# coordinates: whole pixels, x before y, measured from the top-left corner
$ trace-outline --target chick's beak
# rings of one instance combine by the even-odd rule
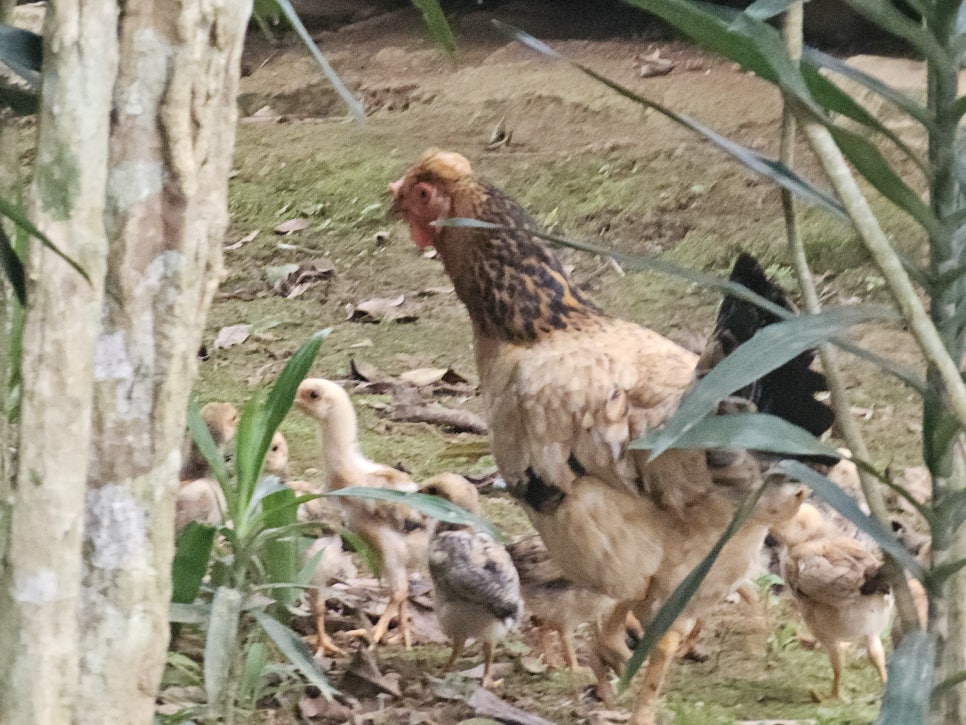
[[[404,179],[401,178],[396,181],[389,184],[387,189],[392,196],[392,202],[386,213],[386,217],[391,220],[401,217],[402,213],[402,187]]]

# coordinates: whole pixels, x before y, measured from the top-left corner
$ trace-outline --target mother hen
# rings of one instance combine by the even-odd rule
[[[670,450],[650,461],[647,452],[627,449],[630,441],[660,426],[675,410],[694,377],[699,357],[648,328],[605,315],[569,278],[553,252],[531,231],[539,228],[524,209],[505,193],[475,175],[468,160],[457,153],[430,150],[390,187],[394,212],[406,222],[418,247],[433,246],[472,321],[475,353],[498,468],[558,563],[571,580],[615,599],[646,625],[674,589],[710,550],[729,523],[741,500],[762,482],[762,465],[746,452]],[[770,486],[750,519],[727,545],[691,603],[651,653],[632,721],[638,725],[654,723],[654,706],[668,667],[683,636],[743,576],[765,537],[767,526],[795,515],[802,494],[784,486]],[[756,385],[756,398],[771,414],[791,413],[817,434],[832,422],[828,410],[812,397],[825,384],[822,376],[808,369],[810,353],[791,362],[804,377],[803,385]],[[724,355],[775,318],[735,301],[724,307],[706,361]],[[780,295],[753,259],[743,254],[733,276],[774,297]],[[433,225],[436,220],[463,216],[510,227],[513,231]],[[791,390],[797,399],[782,397]]]

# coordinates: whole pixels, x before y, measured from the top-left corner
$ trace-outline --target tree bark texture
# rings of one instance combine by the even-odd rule
[[[50,4],[45,29],[45,62],[31,218],[54,243],[88,272],[91,284],[36,242],[31,242],[19,458],[14,482],[0,509],[0,663],[0,723],[150,723],[167,647],[174,500],[185,416],[204,320],[221,272],[221,240],[227,224],[227,183],[236,117],[235,102],[243,37],[252,4],[206,0],[68,0]]]

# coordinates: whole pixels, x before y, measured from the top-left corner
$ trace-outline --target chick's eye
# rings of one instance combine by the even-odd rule
[[[312,400],[316,400],[320,398],[320,393],[317,391],[312,390],[309,394],[309,396]]]

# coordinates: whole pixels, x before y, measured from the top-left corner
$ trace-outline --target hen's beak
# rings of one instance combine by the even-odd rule
[[[396,181],[388,184],[388,190],[393,198],[392,202],[386,214],[388,219],[393,219],[401,217],[401,192],[404,179],[401,178]]]

